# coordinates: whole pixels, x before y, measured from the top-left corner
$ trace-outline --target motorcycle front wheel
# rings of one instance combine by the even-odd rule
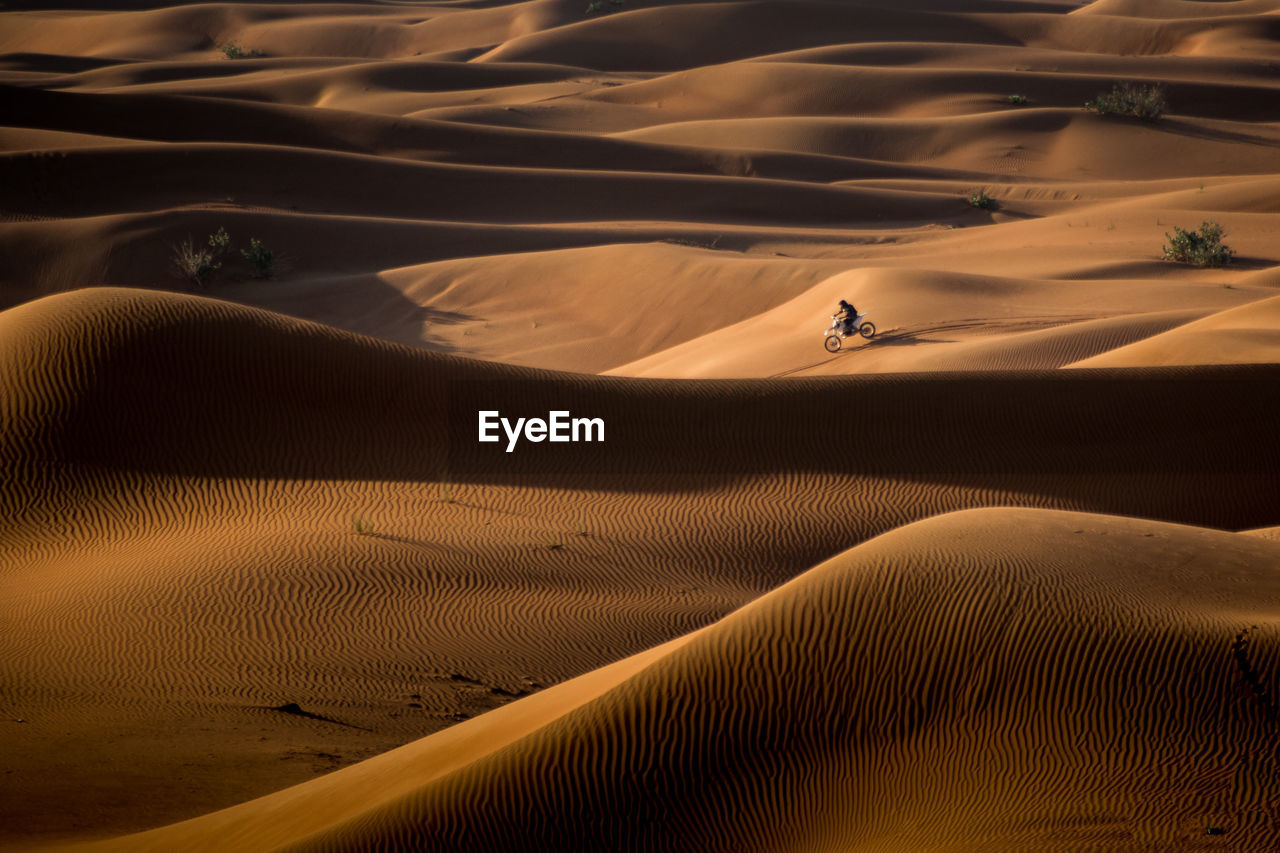
[[[824,344],[827,351],[833,353],[838,352],[841,348],[842,342],[838,335],[833,334],[827,337]]]
[[[864,322],[859,328],[859,333],[863,338],[868,339],[872,338],[876,334],[876,329],[873,323],[869,322]]]

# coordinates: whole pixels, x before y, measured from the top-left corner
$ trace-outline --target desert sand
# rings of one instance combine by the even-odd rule
[[[586,1],[185,4],[60,2],[0,5],[0,756],[0,849],[147,850],[1268,850],[1280,845],[1280,203],[1280,1],[1262,0],[605,2],[588,14]],[[569,405],[609,424],[604,445],[469,465],[470,394],[494,388],[533,412]],[[1168,232],[1218,221],[1235,258],[1203,269],[1163,258]],[[1085,101],[1128,81],[1162,85],[1168,109],[1154,122],[1085,110]],[[226,229],[235,248],[199,283],[174,271],[175,248]],[[821,333],[842,297],[866,311],[878,334],[827,353]],[[253,237],[276,252],[267,278],[239,255]]]

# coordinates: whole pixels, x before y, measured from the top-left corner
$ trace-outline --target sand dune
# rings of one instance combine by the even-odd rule
[[[610,371],[619,375],[729,377],[838,373],[1055,368],[1164,331],[1241,300],[1255,299],[1270,290],[1206,288],[1184,282],[1086,281],[1065,287],[1061,282],[966,275],[927,270],[868,269],[838,274],[822,281],[796,299],[729,327]],[[822,318],[841,297],[867,308],[869,318],[877,324],[877,336],[869,341],[850,341],[848,350],[832,355],[817,349],[825,325]],[[1177,310],[1145,311],[1152,305],[1180,306]]]
[[[621,0],[280,3],[9,2],[0,11],[0,626],[0,847],[104,840],[110,849],[438,849],[442,848],[868,850],[1270,849],[1277,824],[1273,755],[1276,587],[1280,163],[1280,4],[1273,0],[909,0]],[[604,446],[484,456],[472,440],[480,402],[532,414],[566,406],[609,423]],[[1220,269],[1164,261],[1167,233],[1219,221],[1236,256]],[[1084,103],[1123,82],[1162,86],[1168,108],[1156,122],[1093,113]],[[175,249],[226,228],[234,245],[202,283],[175,271]],[[827,354],[821,333],[841,297],[867,312],[879,334]],[[269,277],[257,278],[241,253],[253,237],[276,253]]]
[[[1074,367],[1090,367],[1165,364],[1212,364],[1269,361],[1280,361],[1280,298],[1274,297],[1260,302],[1221,312],[1166,332],[1070,365]]]
[[[696,634],[360,765],[224,812],[93,849],[213,849],[230,844],[244,850],[481,849],[617,847],[621,849],[970,849],[975,837],[992,850],[1205,845],[1205,826],[1227,830],[1216,849],[1262,850],[1274,836],[1276,778],[1269,770],[1274,706],[1253,693],[1245,671],[1270,685],[1279,665],[1272,626],[1278,615],[1277,544],[1260,538],[1126,519],[1061,512],[986,510],[944,516],[896,530],[834,558]],[[1186,561],[1187,552],[1213,553],[1213,559]]]
[[[1002,503],[1118,512],[1233,528],[1267,525],[1280,499],[1273,476],[1274,367],[911,376],[728,383],[592,378],[458,360],[195,296],[98,288],[47,298],[3,313],[6,486],[0,504],[12,522],[5,537],[6,680],[31,735],[9,751],[26,787],[10,805],[49,804],[26,833],[67,833],[65,807],[55,811],[73,761],[100,769],[97,778],[77,781],[77,824],[102,832],[183,814],[189,801],[222,806],[386,748],[691,630],[755,598],[828,555],[908,521],[951,510]],[[569,476],[557,457],[470,471],[444,455],[450,387],[467,380],[502,382],[504,402],[544,409],[567,398],[616,425],[611,454]],[[114,766],[121,741],[59,741],[61,727],[97,732],[104,724],[140,745],[127,772]],[[171,791],[168,776],[179,763],[210,767],[188,799]],[[147,813],[109,805],[122,784],[136,791]],[[662,442],[663,424],[687,423],[679,446]],[[831,418],[833,395],[867,402]],[[211,734],[232,745],[213,756],[201,749]],[[354,533],[355,516],[373,525],[373,536]],[[1192,459],[1181,451],[1193,439],[1207,448]],[[945,432],[918,431],[924,421],[945,425]],[[311,717],[272,710],[294,704]]]
[[[98,10],[8,13],[0,82],[8,102],[1,244],[9,259],[0,288],[0,305],[90,284],[184,287],[170,272],[171,246],[225,225],[239,241],[257,235],[291,258],[286,288],[246,286],[230,271],[215,284],[218,295],[405,343],[448,345],[460,354],[554,368],[613,370],[766,312],[841,270],[882,266],[1062,282],[1066,302],[1076,281],[1182,280],[1189,274],[1158,261],[1165,232],[1212,217],[1223,222],[1242,265],[1201,279],[1203,299],[1144,305],[1144,313],[1225,307],[1209,291],[1278,260],[1273,253],[1277,93],[1266,3],[1072,4],[1019,3],[925,4],[889,10],[870,4],[793,3],[626,5],[599,17],[543,0],[491,7],[203,5],[107,13]],[[661,269],[612,289],[614,317],[630,316],[656,292],[698,328],[642,332],[560,303],[554,344],[536,314],[546,287],[533,285],[545,251],[560,251],[569,278],[584,247],[615,246],[620,266],[643,271],[643,244],[662,240],[699,246],[732,279],[743,256],[782,260],[789,294],[739,289],[712,302]],[[1171,114],[1154,124],[1096,116],[1081,109],[1086,100],[1121,79],[1163,83]],[[434,281],[460,273],[466,258],[499,296],[460,318],[447,289],[387,287],[397,269],[416,267]],[[810,363],[765,364],[745,354],[724,375],[771,375]],[[955,363],[1043,366],[1060,359],[974,356]],[[998,201],[995,212],[973,210],[963,199],[980,188]],[[229,42],[265,55],[232,61],[217,50]],[[880,370],[932,369],[933,358],[911,358]],[[492,346],[494,329],[511,344]],[[432,315],[452,318],[424,329]]]

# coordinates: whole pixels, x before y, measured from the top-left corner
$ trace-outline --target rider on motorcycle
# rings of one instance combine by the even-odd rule
[[[836,316],[837,321],[842,323],[844,333],[848,335],[852,335],[854,331],[854,323],[858,315],[856,308],[851,304],[842,298],[839,302],[838,312]]]

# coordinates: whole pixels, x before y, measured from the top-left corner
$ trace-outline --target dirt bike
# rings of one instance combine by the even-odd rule
[[[834,353],[839,351],[842,346],[843,339],[852,335],[853,331],[846,331],[846,327],[855,330],[858,335],[865,339],[870,339],[875,335],[876,331],[874,324],[869,321],[864,321],[865,313],[859,313],[849,325],[838,319],[840,315],[832,315],[833,324],[824,332],[825,340],[824,345],[827,351]]]

